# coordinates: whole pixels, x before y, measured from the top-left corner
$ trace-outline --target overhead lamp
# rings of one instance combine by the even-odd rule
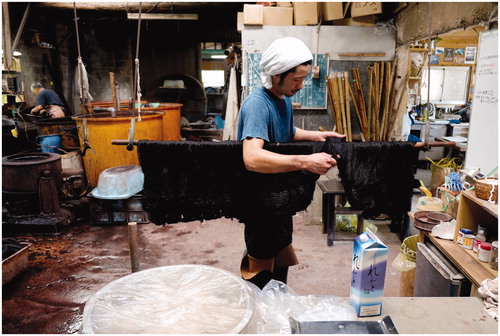
[[[146,20],[198,20],[198,14],[176,14],[172,13],[168,14],[164,13],[141,13],[141,14],[140,18]],[[127,18],[130,19],[139,19],[139,13],[127,13]]]
[[[13,56],[18,57],[18,56],[22,56],[22,53],[18,51],[14,51],[13,54]]]

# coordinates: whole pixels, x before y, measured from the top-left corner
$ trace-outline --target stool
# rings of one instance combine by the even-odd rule
[[[358,235],[363,232],[364,220],[362,216],[362,211],[353,209],[348,207],[337,207],[336,202],[336,196],[345,196],[345,191],[341,182],[337,180],[320,180],[316,182],[323,192],[322,201],[322,210],[323,232],[327,234],[327,246],[333,246],[335,232],[336,218],[336,214],[354,214],[358,216],[357,233]]]

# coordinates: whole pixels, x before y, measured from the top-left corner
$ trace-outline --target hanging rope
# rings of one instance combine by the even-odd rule
[[[142,2],[140,2],[139,5],[138,26],[137,33],[136,45],[135,66],[135,72],[134,91],[136,95],[136,98],[138,106],[138,120],[140,123],[141,119],[141,104],[140,100],[141,96],[140,81],[140,73],[139,68],[140,70],[139,57],[139,50],[140,40],[141,24]]]
[[[93,98],[90,94],[88,88],[88,80],[86,71],[82,60],[80,46],[79,32],[78,23],[78,19],[76,9],[76,4],[77,3],[73,2],[75,27],[76,32],[77,44],[78,56],[77,61],[78,75],[79,91],[80,101],[84,108],[84,113],[88,112],[89,105],[88,107],[88,102],[93,100]]]
[[[134,86],[133,92],[136,96],[136,99],[138,107],[138,122],[141,122],[141,104],[140,97],[141,99],[140,78],[139,72],[140,67],[139,62],[139,51],[140,39],[141,21],[142,5],[142,1],[139,4],[138,26],[137,33],[136,45],[135,66],[135,70],[133,88]],[[126,147],[128,151],[133,151],[134,147],[133,143],[134,139],[135,126],[136,120],[132,111],[131,123],[129,131],[129,136],[128,143]]]

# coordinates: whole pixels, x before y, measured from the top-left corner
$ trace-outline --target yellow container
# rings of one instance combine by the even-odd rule
[[[76,122],[78,127],[78,134],[81,141],[81,149],[83,154],[83,160],[86,174],[89,185],[89,189],[97,187],[99,177],[100,173],[106,169],[117,166],[126,165],[139,165],[139,161],[136,148],[129,152],[124,145],[113,145],[111,140],[127,140],[129,136],[129,131],[131,124],[132,112],[128,111],[116,112],[116,117],[112,118],[109,112],[102,113],[81,115],[72,117]],[[141,113],[141,122],[138,122],[136,117],[134,140],[163,140],[163,121],[164,113],[156,111],[154,112],[145,111]],[[83,140],[86,139],[90,148],[85,149],[86,142]],[[87,135],[85,138],[85,131]]]
[[[427,196],[423,196],[418,199],[417,207],[417,211],[436,211],[441,212],[443,209],[443,202],[441,199],[434,197],[433,196],[430,200]]]
[[[182,104],[174,103],[160,103],[158,107],[149,107],[141,108],[141,111],[160,111],[165,113],[163,117],[163,140],[179,141],[181,136],[181,110]]]

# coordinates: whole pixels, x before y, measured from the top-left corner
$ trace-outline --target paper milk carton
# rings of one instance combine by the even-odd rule
[[[350,292],[350,301],[357,313],[358,317],[377,316],[382,314],[382,302],[388,253],[388,248],[372,231],[369,230],[356,237],[354,243],[352,265],[352,278]]]

